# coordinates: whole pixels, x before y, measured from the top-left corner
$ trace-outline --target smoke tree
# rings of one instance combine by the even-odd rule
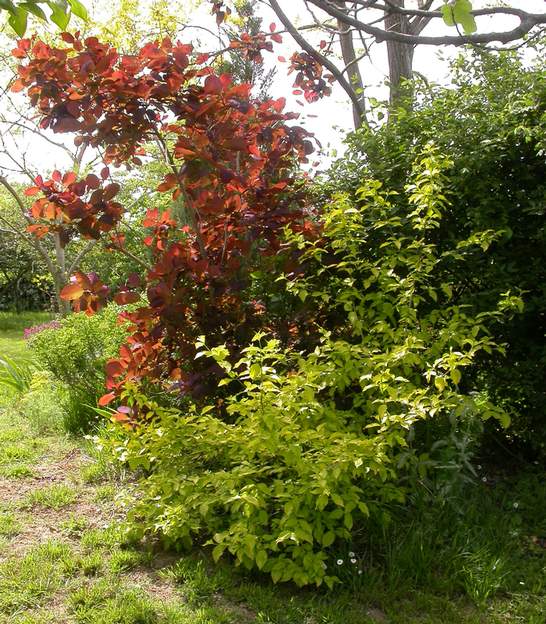
[[[252,270],[262,259],[280,252],[280,231],[288,225],[295,231],[311,230],[298,180],[297,168],[313,151],[313,144],[304,128],[286,124],[297,116],[284,111],[285,99],[253,100],[249,84],[233,84],[229,75],[214,72],[214,55],[196,53],[191,45],[164,41],[146,44],[137,54],[125,55],[94,37],[84,39],[64,32],[65,47],[52,47],[37,40],[21,39],[13,54],[22,61],[12,90],[25,92],[39,113],[41,126],[57,133],[73,133],[75,145],[98,148],[103,156],[103,169],[79,179],[76,172],[54,172],[49,180],[39,176],[25,194],[34,197],[30,234],[38,239],[53,231],[65,242],[75,232],[91,241],[101,239],[110,250],[128,254],[118,227],[125,209],[117,199],[120,188],[114,173],[119,166],[140,167],[147,161],[146,146],[151,142],[158,144],[169,168],[158,189],[172,197],[173,211],[161,211],[151,206],[143,222],[149,233],[144,242],[149,251],[149,263],[139,260],[143,272],[131,276],[114,298],[120,304],[140,301],[139,289],[146,292],[147,302],[129,315],[134,331],[119,358],[108,365],[108,393],[101,402],[107,403],[128,379],[162,380],[166,385],[198,393],[215,380],[216,370],[185,369],[183,363],[193,359],[195,339],[202,334],[233,344],[263,324],[263,306],[244,295]],[[109,288],[94,274],[76,273],[62,292],[62,298],[73,301],[75,310],[97,311],[110,297]]]

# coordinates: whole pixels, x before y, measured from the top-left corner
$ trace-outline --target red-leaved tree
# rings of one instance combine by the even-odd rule
[[[178,216],[151,208],[142,224],[150,231],[145,241],[151,261],[140,276],[133,275],[114,298],[119,304],[142,301],[142,305],[126,315],[132,323],[132,332],[118,359],[107,364],[107,393],[100,404],[109,403],[128,380],[147,380],[198,396],[216,385],[218,371],[194,360],[194,343],[199,335],[206,334],[211,344],[216,340],[235,347],[264,324],[263,305],[245,295],[251,271],[266,257],[280,253],[282,229],[286,226],[312,232],[297,167],[314,151],[310,136],[303,128],[286,124],[298,116],[284,112],[285,99],[254,101],[248,84],[233,84],[229,76],[215,74],[213,56],[195,53],[192,46],[166,40],[145,45],[137,55],[124,55],[93,37],[85,39],[64,32],[65,47],[53,47],[36,40],[22,39],[13,53],[21,62],[13,90],[25,90],[40,118],[41,127],[60,133],[74,133],[76,145],[86,144],[100,151],[105,162],[101,171],[78,180],[73,172],[54,172],[49,181],[38,177],[26,194],[37,196],[32,209],[35,223],[31,232],[38,237],[49,231],[77,232],[84,237],[103,240],[109,248],[125,254],[123,237],[116,231],[125,208],[115,199],[120,187],[114,180],[116,166],[139,167],[147,161],[147,144],[157,142],[169,168],[158,190],[171,194]],[[109,288],[95,275],[75,274],[61,294],[78,310],[96,311],[110,299]]]

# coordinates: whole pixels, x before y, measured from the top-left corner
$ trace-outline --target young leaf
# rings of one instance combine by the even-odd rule
[[[83,4],[78,0],[68,0],[72,13],[83,20],[88,20],[88,14],[87,10]]]
[[[31,13],[45,22],[47,19],[47,17],[43,10],[36,4],[32,2],[22,2],[19,6],[24,9],[29,13]]]
[[[67,26],[70,20],[70,15],[68,11],[68,5],[66,0],[48,0],[48,4],[52,11],[51,20],[60,28],[64,30]]]
[[[22,7],[17,7],[11,14],[8,21],[10,25],[18,36],[23,37],[26,31],[27,25],[27,13]]]
[[[5,10],[6,10],[11,13],[15,12],[16,8],[12,1],[10,0],[0,0],[0,9]]]

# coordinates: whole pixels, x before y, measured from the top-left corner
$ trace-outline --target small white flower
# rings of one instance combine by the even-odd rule
[[[356,556],[354,552],[350,551],[352,552],[349,552],[348,554],[350,558],[354,558]]]
[[[519,505],[519,503],[518,502],[514,502],[513,504],[513,508],[516,509],[518,509]]]
[[[359,576],[360,575],[364,572],[360,569],[358,571]]]
[[[487,482],[487,478],[485,476],[482,478],[482,482],[485,482],[483,483]]]
[[[337,565],[340,566],[343,564],[343,559],[338,559],[337,561]]]
[[[351,558],[351,560],[350,560],[352,564],[356,564],[357,561],[356,558]]]
[[[526,584],[522,581],[519,582],[520,585],[523,585]]]
[[[482,468],[481,464],[480,466],[479,464],[477,467],[478,470],[481,470]]]

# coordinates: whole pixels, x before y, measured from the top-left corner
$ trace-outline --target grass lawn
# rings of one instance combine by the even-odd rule
[[[61,432],[58,401],[35,394],[18,399],[0,411],[0,624],[504,624],[545,624],[546,614],[546,483],[537,466],[527,466],[524,472],[482,470],[483,479],[454,507],[424,510],[385,530],[387,548],[377,556],[363,547],[355,555],[340,553],[339,575],[344,581],[331,592],[272,585],[266,577],[236,570],[226,561],[214,566],[208,554],[199,550],[183,554],[162,551],[156,544],[133,544],[123,529],[123,494],[131,489],[131,478],[114,470],[85,440],[68,437]],[[0,344],[7,345],[11,354],[21,353],[21,327],[47,319],[44,315],[12,321],[3,315],[0,319]],[[362,544],[372,543],[364,534]]]
[[[17,314],[6,312],[0,312],[0,357],[5,356],[12,358],[26,358],[29,356],[23,336],[24,329],[31,326],[46,322],[52,319],[53,315],[47,312],[24,312]]]

